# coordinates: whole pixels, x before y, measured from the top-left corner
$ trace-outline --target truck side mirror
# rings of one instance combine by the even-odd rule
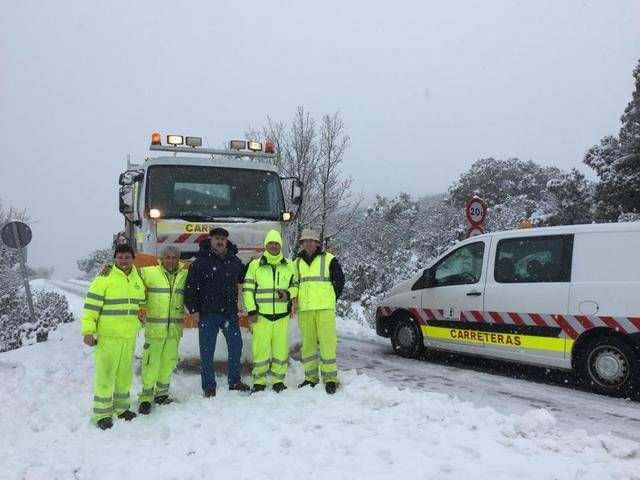
[[[299,180],[295,180],[292,184],[291,202],[295,205],[301,205],[303,198],[303,191],[302,184]]]
[[[120,213],[125,214],[129,214],[133,213],[132,191],[131,187],[124,186],[120,188],[119,195],[119,209]]]
[[[144,177],[144,173],[141,171],[127,170],[119,175],[119,180],[118,182],[120,186],[124,186],[133,185],[133,183],[141,181]]]

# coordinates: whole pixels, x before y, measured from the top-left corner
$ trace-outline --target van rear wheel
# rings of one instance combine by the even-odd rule
[[[582,379],[594,392],[617,397],[623,397],[628,396],[637,391],[639,376],[638,358],[631,346],[619,338],[611,336],[596,338],[587,343],[582,349],[578,366],[579,372]]]
[[[391,337],[391,342],[395,352],[401,356],[409,358],[415,358],[419,356],[422,351],[424,346],[422,333],[417,323],[411,317],[402,317],[397,321]]]

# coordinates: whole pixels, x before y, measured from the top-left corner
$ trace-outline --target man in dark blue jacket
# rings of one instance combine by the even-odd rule
[[[248,391],[249,387],[240,380],[240,361],[242,349],[242,341],[239,324],[238,311],[238,287],[243,281],[244,267],[237,255],[237,247],[228,240],[228,230],[218,227],[210,231],[210,239],[200,242],[200,249],[188,272],[185,290],[185,304],[193,320],[198,324],[202,387],[205,397],[214,397],[216,393],[216,384],[213,360],[218,332],[222,329],[228,348],[228,381],[230,390]]]

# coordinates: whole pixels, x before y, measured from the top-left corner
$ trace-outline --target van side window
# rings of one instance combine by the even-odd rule
[[[499,240],[497,247],[494,274],[495,281],[501,283],[529,283],[552,282],[569,282],[571,275],[573,240],[573,235],[557,235],[553,236],[520,237],[516,238]]]
[[[478,242],[466,245],[452,252],[433,267],[433,281],[432,286],[436,287],[452,285],[474,284],[480,280],[482,271],[484,248],[484,242]]]

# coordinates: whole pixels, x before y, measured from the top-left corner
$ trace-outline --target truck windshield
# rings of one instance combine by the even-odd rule
[[[222,217],[229,218],[239,217],[260,220],[279,220],[284,208],[281,186],[279,176],[274,172],[259,170],[201,166],[157,165],[149,167],[147,174],[146,205],[148,209],[154,208],[161,210],[163,218],[179,218],[191,221],[208,220]]]

